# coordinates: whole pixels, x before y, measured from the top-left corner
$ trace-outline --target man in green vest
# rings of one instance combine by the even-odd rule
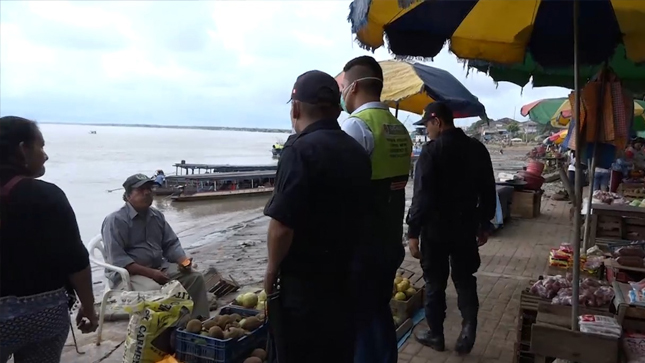
[[[391,114],[388,106],[380,101],[383,84],[383,72],[377,61],[368,55],[353,59],[344,66],[344,78],[341,84],[341,107],[351,116],[342,124],[342,129],[360,143],[370,154],[372,165],[372,184],[373,205],[370,209],[374,212],[370,216],[371,226],[359,248],[355,265],[356,292],[363,302],[357,323],[357,344],[354,363],[396,363],[398,354],[395,331],[389,303],[392,296],[393,282],[396,272],[403,260],[405,253],[402,243],[405,202],[405,189],[408,179],[411,162],[412,143],[407,128]]]

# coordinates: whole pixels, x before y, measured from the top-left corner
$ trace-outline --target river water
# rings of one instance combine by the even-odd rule
[[[176,172],[173,164],[185,160],[189,163],[252,165],[276,164],[271,155],[271,146],[274,142],[287,140],[288,134],[230,131],[74,125],[40,124],[46,142],[45,149],[49,156],[46,173],[42,179],[56,184],[65,191],[76,213],[82,237],[85,243],[100,232],[101,225],[105,216],[123,205],[121,189],[113,192],[107,192],[120,187],[128,176],[135,173],[153,174],[155,170],[162,169],[168,174]],[[187,247],[203,243],[207,236],[222,231],[239,222],[257,216],[268,199],[268,196],[211,202],[171,203],[168,198],[157,197],[153,205],[162,210],[170,224],[181,238],[183,246]]]

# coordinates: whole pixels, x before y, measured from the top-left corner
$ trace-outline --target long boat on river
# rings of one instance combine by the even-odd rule
[[[182,159],[182,162],[172,165],[176,168],[175,177],[180,177],[184,175],[219,173],[243,172],[260,171],[273,171],[277,170],[277,164],[263,165],[240,165],[218,164],[196,164],[186,163]]]
[[[175,175],[170,175],[166,176],[165,181],[162,185],[155,187],[153,191],[156,196],[166,196],[178,192],[178,189],[184,187],[187,192],[197,190],[187,181],[197,179],[213,179],[223,173],[244,173],[260,171],[271,171],[275,172],[277,169],[277,165],[240,165],[218,164],[191,164],[183,162],[174,164],[176,171]]]
[[[276,171],[268,170],[265,171],[237,172],[227,173],[199,174],[187,176],[187,184],[183,187],[178,188],[178,191],[169,197],[175,202],[185,202],[194,201],[213,200],[234,197],[260,195],[273,193]]]

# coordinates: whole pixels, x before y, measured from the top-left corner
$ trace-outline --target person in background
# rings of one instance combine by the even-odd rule
[[[391,114],[388,106],[380,101],[383,87],[383,71],[376,60],[369,56],[362,56],[349,61],[344,68],[344,78],[341,85],[341,107],[351,115],[342,125],[342,129],[357,141],[370,155],[372,167],[371,186],[373,205],[370,216],[371,220],[370,235],[360,247],[355,268],[356,290],[360,298],[371,302],[361,307],[360,313],[356,314],[357,322],[357,334],[356,363],[373,362],[396,363],[398,354],[395,329],[390,307],[390,301],[392,294],[392,282],[405,256],[405,251],[402,243],[405,208],[405,188],[409,178],[412,150],[412,141],[406,127]]]
[[[5,363],[12,354],[15,363],[58,363],[70,328],[68,305],[67,286],[78,295],[81,305],[76,317],[77,326],[84,333],[95,331],[99,323],[94,310],[94,300],[89,255],[82,242],[74,212],[64,192],[56,185],[36,179],[44,175],[48,157],[44,150],[44,138],[35,122],[15,116],[0,117],[0,334],[0,363]]]
[[[495,217],[497,204],[496,188],[491,159],[487,148],[474,138],[470,138],[460,128],[455,128],[451,109],[443,102],[435,102],[426,106],[422,119],[416,123],[425,125],[432,140],[425,145],[417,163],[414,184],[414,194],[407,218],[409,245],[412,256],[421,260],[426,287],[425,312],[429,330],[419,332],[416,336],[417,341],[438,351],[445,350],[444,330],[443,326],[446,309],[445,291],[450,274],[458,295],[458,307],[462,316],[462,329],[454,350],[460,354],[469,354],[475,343],[479,303],[475,273],[480,265],[479,247],[486,243],[492,228],[491,220]],[[447,177],[463,175],[468,177]]]
[[[178,280],[190,295],[194,303],[192,314],[194,318],[209,318],[209,302],[207,296],[205,282],[202,274],[192,269],[192,259],[188,258],[181,245],[178,237],[165,219],[163,213],[151,206],[153,198],[151,188],[155,181],[142,174],[136,174],[127,178],[123,184],[125,190],[123,196],[124,206],[106,217],[102,226],[102,234],[108,263],[126,269],[130,275],[133,291],[147,291],[160,289],[162,285],[172,280]],[[106,276],[109,280],[111,287],[117,289],[125,287],[118,274],[113,271],[106,270]]]
[[[157,170],[157,172],[155,176],[155,183],[160,186],[164,186],[165,184],[166,177],[163,171],[164,170]]]
[[[630,171],[632,170],[634,165],[633,161],[634,153],[630,147],[624,153],[622,157],[618,158],[612,165],[610,181],[610,191],[615,193],[620,185],[624,179],[629,178]]]
[[[277,361],[281,363],[353,363],[355,343],[353,318],[354,312],[348,307],[346,299],[352,297],[352,284],[349,278],[356,247],[367,229],[365,218],[371,206],[370,186],[371,166],[368,154],[358,143],[340,129],[337,119],[340,114],[340,93],[338,83],[328,74],[318,71],[310,71],[298,76],[291,93],[291,115],[292,126],[296,133],[290,136],[285,144],[278,165],[274,192],[263,213],[270,218],[267,241],[268,257],[264,285],[268,297],[269,325],[276,339]],[[280,297],[273,297],[277,290]],[[312,330],[302,328],[306,325]]]
[[[575,188],[575,179],[576,175],[575,160],[575,150],[570,150],[569,156],[568,173],[568,178],[572,188]],[[570,196],[571,199],[574,196]]]
[[[610,173],[609,169],[598,167],[596,167],[595,170],[593,185],[594,191],[600,190],[607,191],[609,187],[610,177]]]

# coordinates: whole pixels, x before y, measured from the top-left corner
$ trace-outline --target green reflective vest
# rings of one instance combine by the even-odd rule
[[[374,141],[374,148],[371,155],[372,167],[372,180],[378,180],[409,175],[411,164],[412,143],[408,131],[402,123],[392,115],[390,111],[386,109],[371,108],[361,111],[353,116],[358,118],[365,122],[373,135]]]

